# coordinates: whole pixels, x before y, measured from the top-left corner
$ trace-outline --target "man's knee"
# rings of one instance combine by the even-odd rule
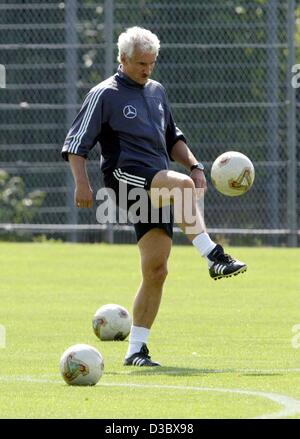
[[[188,176],[183,176],[180,180],[180,181],[179,185],[181,189],[184,189],[189,188],[193,190],[195,189],[195,185],[193,180]]]
[[[183,174],[175,173],[175,178],[172,174],[166,182],[165,187],[156,188],[152,188],[150,192],[150,196],[152,204],[155,208],[161,207],[167,205],[174,203],[174,200],[181,200],[183,196],[187,196],[190,194],[194,194],[195,190],[195,185],[193,180],[188,176]]]
[[[150,284],[162,285],[164,282],[168,274],[167,263],[163,262],[149,263],[145,262],[143,265],[142,271],[143,275],[143,280],[152,283]]]

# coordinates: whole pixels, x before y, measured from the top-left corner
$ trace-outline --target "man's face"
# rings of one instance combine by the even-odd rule
[[[122,68],[123,72],[131,79],[143,86],[148,80],[151,75],[153,69],[155,65],[156,58],[155,54],[141,52],[140,50],[135,50],[130,58],[129,58],[124,55],[121,56]]]

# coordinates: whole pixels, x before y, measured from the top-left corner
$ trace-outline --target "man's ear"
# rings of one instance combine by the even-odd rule
[[[121,59],[121,63],[123,64],[126,63],[127,59],[126,55],[125,54],[121,54],[120,59]]]

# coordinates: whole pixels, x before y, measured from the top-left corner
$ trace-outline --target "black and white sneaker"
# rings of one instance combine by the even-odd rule
[[[246,271],[248,266],[243,262],[234,259],[229,255],[224,253],[224,251],[221,245],[217,244],[215,248],[209,253],[207,257],[213,264],[209,269],[209,273],[211,277],[215,280],[226,277],[230,277],[233,275],[235,276]]]
[[[151,360],[151,358],[149,355],[149,351],[146,345],[147,344],[143,344],[139,352],[135,353],[128,358],[125,358],[124,363],[125,366],[147,366],[149,367],[160,366],[160,364]]]

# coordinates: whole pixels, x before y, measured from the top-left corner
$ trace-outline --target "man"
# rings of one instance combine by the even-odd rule
[[[120,66],[116,74],[94,87],[88,94],[67,136],[62,152],[63,157],[70,162],[75,184],[75,203],[78,208],[87,208],[92,206],[93,196],[85,166],[85,162],[89,152],[99,140],[101,145],[103,158],[102,167],[105,185],[115,191],[118,204],[120,188],[125,186],[129,189],[139,187],[147,191],[150,205],[162,211],[161,202],[164,206],[173,202],[175,218],[182,218],[179,225],[199,252],[208,262],[210,276],[215,279],[231,276],[246,271],[247,265],[224,254],[223,248],[212,241],[206,231],[202,217],[197,205],[196,188],[207,189],[203,166],[194,156],[188,147],[183,133],[176,127],[167,100],[165,90],[161,84],[149,79],[154,68],[160,45],[157,36],[148,30],[134,26],[120,35],[118,41],[118,59]],[[160,366],[149,357],[147,343],[149,333],[159,308],[163,286],[167,273],[167,261],[171,250],[173,227],[172,217],[168,222],[153,222],[150,217],[149,221],[134,223],[141,260],[142,280],[133,304],[133,323],[130,334],[128,351],[125,356],[124,365],[145,366]],[[196,228],[188,228],[192,222],[192,215],[178,216],[187,198],[191,202]],[[170,159],[180,163],[190,172],[190,176],[168,169]],[[173,198],[167,193],[177,188],[183,196],[183,203],[175,203]],[[157,190],[166,189],[167,195],[157,199]]]

